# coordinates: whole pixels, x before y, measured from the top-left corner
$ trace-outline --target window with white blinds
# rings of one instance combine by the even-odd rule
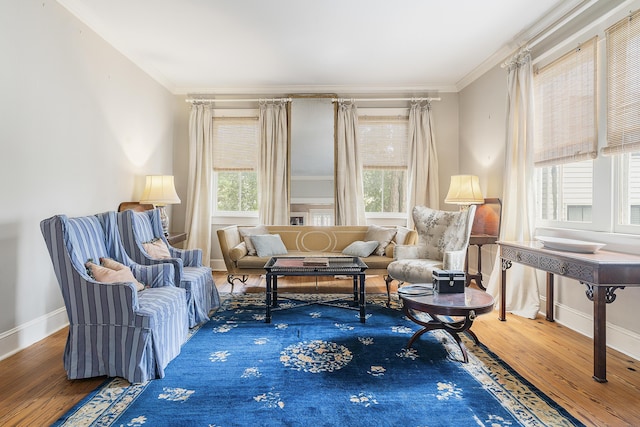
[[[607,143],[603,150],[603,154],[610,154],[640,152],[640,11],[622,20],[606,30],[607,50],[607,81],[608,87],[607,112]]]
[[[213,118],[213,175],[214,183],[213,188],[214,214],[257,214],[258,193],[257,186],[257,172],[259,140],[259,121],[257,116],[244,117],[226,116],[218,116]]]
[[[358,116],[359,148],[359,153],[361,157],[362,165],[364,169],[406,169],[408,161],[408,116]]]
[[[257,161],[259,138],[259,126],[258,117],[217,117],[213,119],[213,167],[215,172],[224,171],[252,171],[256,169],[257,165]]]
[[[406,204],[408,155],[408,116],[400,115],[379,116],[369,115],[358,116],[358,148],[363,170],[363,180],[365,207],[365,212],[369,214],[406,214],[407,210]]]
[[[596,73],[597,53],[597,38],[593,38],[553,62],[538,70],[534,78],[536,107],[535,114],[535,163],[536,167],[583,161],[597,157],[597,122],[596,97],[597,77]]]

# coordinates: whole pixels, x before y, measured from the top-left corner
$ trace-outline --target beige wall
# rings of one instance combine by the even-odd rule
[[[172,173],[174,99],[170,93],[53,1],[0,1],[0,50],[3,56],[3,65],[0,69],[0,114],[2,121],[0,128],[0,192],[2,205],[0,212],[0,358],[41,339],[68,322],[60,292],[39,226],[41,220],[56,214],[85,215],[116,209],[119,202],[140,199],[146,173]]]

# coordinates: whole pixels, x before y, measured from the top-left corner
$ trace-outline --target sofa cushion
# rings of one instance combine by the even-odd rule
[[[388,228],[382,227],[375,225],[370,225],[364,238],[364,241],[377,241],[378,245],[375,251],[376,255],[384,256],[386,247],[391,241],[394,237],[396,233],[396,228]]]
[[[251,240],[250,236],[255,235],[264,235],[269,233],[264,225],[257,225],[259,226],[244,228],[239,228],[238,230],[246,245],[248,255],[253,256],[257,255],[256,249]]]
[[[252,242],[256,250],[257,255],[260,257],[274,256],[281,255],[286,255],[288,252],[284,244],[281,239],[279,234],[265,234],[261,235],[254,235],[250,236]]]
[[[362,257],[367,257],[373,253],[378,246],[378,241],[354,241],[343,250],[342,254],[353,256]]]

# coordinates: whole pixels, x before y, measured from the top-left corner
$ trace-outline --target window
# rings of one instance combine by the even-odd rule
[[[214,211],[219,214],[223,212],[257,212],[258,207],[257,164],[257,154],[259,141],[258,116],[254,117],[214,117],[213,122],[213,157],[214,179]]]
[[[619,155],[619,168],[618,166],[619,176],[618,185],[620,197],[618,220],[618,224],[623,225],[640,225],[640,152],[624,154]]]
[[[362,159],[365,212],[370,213],[406,213],[407,172],[408,156],[408,116],[368,116],[358,116],[358,140],[360,155]]]
[[[637,228],[640,224],[640,12],[621,21],[607,29],[607,85],[608,89],[607,106],[607,142],[602,151],[604,155],[613,155],[617,173],[616,192],[618,199],[615,231],[628,232],[638,232]]]
[[[537,201],[537,219],[544,221],[575,222],[592,223],[593,190],[593,160],[597,155],[596,96],[596,39],[594,38],[537,71],[534,82],[536,103],[535,154]]]

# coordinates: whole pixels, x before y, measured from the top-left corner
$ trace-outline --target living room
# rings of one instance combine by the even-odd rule
[[[148,73],[69,11],[62,1],[5,2],[0,7],[2,43],[7,65],[1,72],[4,100],[2,135],[4,153],[1,170],[3,203],[0,248],[2,271],[0,296],[0,360],[49,336],[67,324],[63,302],[38,225],[42,219],[61,213],[74,217],[116,209],[120,202],[140,199],[146,174],[173,174],[181,203],[170,207],[171,229],[184,230],[189,178],[189,117],[191,104],[184,101],[192,93],[211,95],[217,87],[181,88]],[[342,98],[410,98],[417,94],[441,98],[433,103],[434,136],[439,154],[438,183],[441,209],[454,210],[458,207],[444,203],[451,175],[466,173],[478,175],[485,197],[503,197],[507,79],[502,63],[522,44],[544,28],[553,28],[550,35],[536,44],[534,50],[544,64],[586,39],[588,34],[600,34],[599,45],[604,51],[604,30],[640,7],[640,0],[629,1],[547,2],[549,9],[561,2],[566,10],[577,6],[593,9],[587,24],[577,18],[572,24],[582,23],[582,27],[563,26],[562,19],[533,21],[521,40],[504,40],[505,45],[453,85],[446,87],[429,84],[364,91],[362,87],[316,88],[316,93],[336,93]],[[608,345],[636,360],[640,359],[640,326],[633,319],[640,296],[638,288],[630,287],[617,291],[618,299],[608,308]],[[587,336],[592,334],[592,303],[584,296],[584,287],[574,281],[565,281],[556,295],[556,322]],[[621,233],[601,226],[539,230],[555,235],[604,242],[611,249],[638,253],[638,231]],[[251,89],[230,87],[216,94],[257,98],[310,92],[312,84],[276,88],[258,84]],[[211,265],[220,268],[221,259],[214,229],[230,223],[257,224],[257,217],[216,219],[212,224]],[[497,254],[497,246],[488,247],[483,270],[488,278]],[[541,302],[546,299],[543,281],[539,280]],[[609,205],[610,199],[595,198],[598,204]]]

